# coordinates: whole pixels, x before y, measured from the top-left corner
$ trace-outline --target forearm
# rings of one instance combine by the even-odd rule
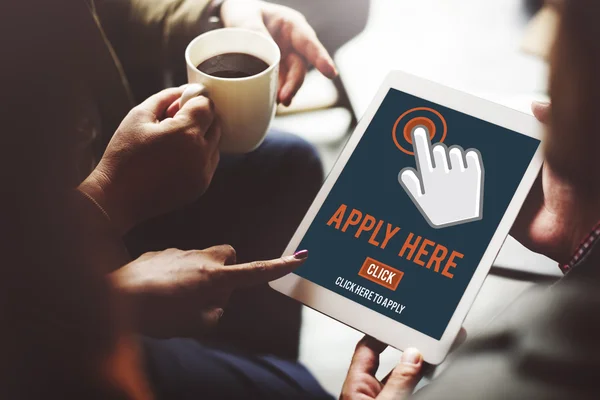
[[[72,192],[74,206],[81,224],[81,234],[85,236],[83,253],[87,259],[104,273],[111,272],[118,269],[130,261],[130,257],[119,233],[112,224],[108,217],[94,201],[83,192],[78,189]]]
[[[130,299],[115,282],[113,278],[115,271],[120,269],[130,261],[130,257],[118,233],[112,225],[110,220],[97,203],[77,188],[72,194],[72,203],[80,223],[80,234],[86,237],[84,248],[82,254],[100,273],[108,275],[108,282],[113,286],[114,291],[110,290],[110,300],[107,304],[110,309],[112,327],[118,334],[118,340],[110,350],[110,354],[105,354],[107,367],[103,372],[107,373],[109,379],[115,387],[130,394],[132,398],[152,398],[151,393],[141,367],[141,352],[134,334],[132,316],[136,319],[135,308]]]

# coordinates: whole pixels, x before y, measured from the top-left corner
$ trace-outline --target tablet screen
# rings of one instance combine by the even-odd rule
[[[511,201],[540,143],[538,140],[391,88],[297,248],[310,250],[310,258],[295,272],[300,276],[438,340],[443,334],[459,302]]]

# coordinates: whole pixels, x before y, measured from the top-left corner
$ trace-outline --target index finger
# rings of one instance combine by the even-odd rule
[[[184,104],[184,105],[168,123],[177,124],[184,127],[199,127],[201,131],[202,136],[204,136],[209,128],[212,124],[215,116],[214,109],[214,104],[207,96],[199,96],[191,99]]]
[[[413,135],[413,145],[415,153],[415,157],[417,160],[418,168],[421,173],[433,171],[431,143],[427,130],[424,128],[419,126],[414,130]]]
[[[233,265],[223,268],[220,278],[224,284],[235,287],[240,287],[253,286],[266,283],[280,278],[290,273],[303,264],[308,255],[308,251],[304,250],[296,253],[294,255],[266,261],[256,261],[249,263]]]
[[[151,96],[137,106],[152,113],[156,116],[157,120],[158,119],[165,114],[167,110],[170,106],[175,100],[179,99],[184,90],[181,86],[176,88],[169,88],[155,94]]]
[[[364,336],[357,344],[348,372],[348,377],[356,373],[366,373],[375,376],[376,373],[379,367],[379,356],[388,346],[369,336]]]

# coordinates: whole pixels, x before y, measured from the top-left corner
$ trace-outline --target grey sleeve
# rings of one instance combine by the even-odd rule
[[[592,282],[585,284],[570,282],[553,289],[529,293],[517,301],[493,323],[488,332],[473,339],[456,354],[452,363],[439,377],[411,398],[417,400],[444,399],[526,399],[530,400],[575,399],[600,399],[600,288]]]

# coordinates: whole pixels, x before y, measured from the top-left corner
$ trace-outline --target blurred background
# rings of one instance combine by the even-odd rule
[[[274,126],[302,136],[317,146],[323,158],[326,172],[330,170],[349,136],[388,72],[399,69],[530,114],[530,101],[547,99],[548,68],[544,56],[551,44],[556,17],[550,9],[543,8],[540,0],[371,0],[366,29],[337,52],[334,57],[340,73],[339,82],[332,83],[313,71],[308,76],[305,85],[289,108],[279,110]],[[560,275],[555,262],[526,250],[512,238],[508,238],[470,312],[464,324],[469,338],[473,337],[512,300],[535,284],[550,284]],[[300,358],[330,393],[339,393],[356,343],[362,334],[312,310],[304,308]],[[382,376],[399,361],[399,352],[389,348],[382,356]],[[343,7],[338,13],[352,13],[358,11]]]

